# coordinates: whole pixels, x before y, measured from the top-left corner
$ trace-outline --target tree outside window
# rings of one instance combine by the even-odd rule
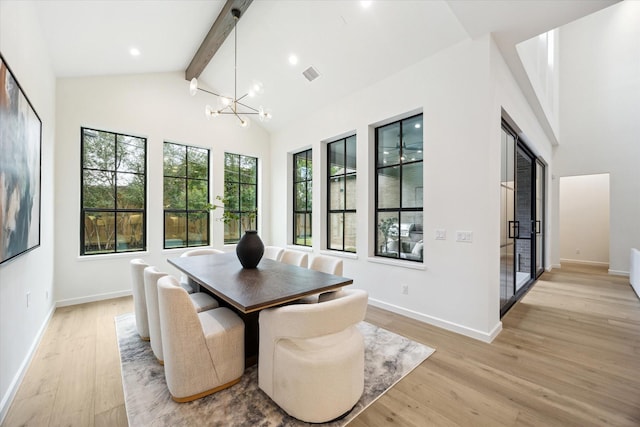
[[[164,248],[178,248],[204,246],[208,246],[210,241],[209,234],[210,209],[209,200],[209,150],[202,148],[173,143],[164,142],[164,168],[163,193],[164,215]]]
[[[293,224],[293,244],[305,246],[312,246],[312,150],[311,149],[294,154],[293,159],[294,168],[293,186],[294,201]]]
[[[224,195],[225,229],[224,240],[225,244],[237,243],[246,230],[255,230],[257,226],[257,215],[258,175],[257,171],[258,159],[253,157],[230,153],[225,153],[225,190]]]
[[[81,128],[82,170],[81,209],[82,224],[81,231],[81,255],[91,255],[121,252],[142,251],[146,249],[146,139],[138,137],[86,128]]]

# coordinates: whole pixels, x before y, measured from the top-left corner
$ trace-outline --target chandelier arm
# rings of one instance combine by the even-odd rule
[[[214,95],[218,97],[225,97],[221,95],[211,91],[205,89],[199,88],[197,88],[197,89],[206,93],[208,93]]]
[[[238,104],[253,111],[254,113],[252,114],[258,114],[259,112],[259,110],[243,103],[238,100],[237,103]]]

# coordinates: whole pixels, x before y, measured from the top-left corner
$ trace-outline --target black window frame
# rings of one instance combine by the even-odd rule
[[[304,179],[298,179],[298,158],[304,156],[305,169],[309,170],[308,165],[311,161],[311,172],[313,168],[312,149],[310,148],[293,154],[293,229],[292,240],[294,245],[312,247],[313,242],[312,223],[312,202],[313,194],[311,189],[313,181],[312,174],[306,173]],[[297,185],[305,182],[305,209],[297,209],[296,200]],[[309,235],[305,234],[304,243],[298,243],[297,235],[298,223],[298,215],[303,214],[304,221],[302,229],[309,230]],[[309,218],[309,224],[307,224],[307,218]],[[311,200],[308,199],[311,193]]]
[[[355,177],[357,180],[357,163],[353,172],[347,172],[347,143],[352,142],[354,146],[354,152],[357,153],[357,143],[356,134],[348,136],[326,144],[327,160],[327,173],[326,190],[327,198],[326,237],[327,241],[326,245],[328,250],[350,253],[356,253],[356,249],[354,246],[353,250],[347,250],[345,242],[345,213],[356,214],[356,208],[351,209],[347,209],[347,194],[346,187],[348,177]],[[343,205],[344,209],[331,209],[331,181],[340,178],[344,179],[345,187]],[[342,228],[341,232],[342,238],[342,249],[331,247],[332,224],[331,219],[332,214],[342,214]],[[331,174],[332,163],[331,162],[331,147],[338,144],[343,144],[342,173]]]
[[[403,141],[404,131],[404,122],[418,117],[422,117],[422,124],[420,128],[423,129],[424,125],[423,114],[419,113],[411,116],[405,117],[399,120],[385,124],[375,128],[375,161],[374,165],[375,173],[375,201],[374,209],[375,213],[374,232],[375,240],[374,255],[378,257],[396,259],[404,261],[424,263],[424,250],[421,259],[405,258],[401,256],[402,250],[403,238],[401,234],[402,214],[419,212],[423,214],[422,234],[424,231],[424,200],[421,207],[402,207],[403,199],[402,195],[403,187],[403,170],[406,166],[421,163],[423,175],[424,173],[424,155],[420,160],[410,161],[404,161],[404,145],[402,142],[399,148],[398,163],[388,164],[380,166],[379,157],[379,135],[381,130],[389,126],[399,124],[400,128],[400,141]],[[380,170],[395,167],[399,167],[399,207],[395,208],[380,208],[378,199],[379,195],[379,182]],[[380,222],[379,217],[381,213],[396,213],[398,220],[396,231],[398,239],[398,249],[395,254],[381,251],[381,247],[385,242],[378,241],[378,229]],[[424,136],[422,139],[422,153],[424,153]],[[424,234],[422,241],[424,246]]]
[[[259,158],[246,155],[225,152],[225,167],[224,176],[225,192],[224,199],[228,198],[227,192],[229,183],[237,184],[238,190],[238,209],[229,209],[225,206],[225,212],[238,218],[230,221],[237,221],[238,237],[231,239],[224,238],[224,244],[233,244],[238,243],[242,236],[244,231],[258,228],[258,178]],[[246,182],[242,180],[242,169],[238,166],[237,180],[231,181],[227,175],[227,156],[233,156],[237,157],[238,165],[242,163],[242,158],[255,160],[254,182]],[[254,192],[255,196],[253,210],[242,209],[242,186],[253,185],[255,188]],[[249,218],[249,224],[248,229],[244,227],[244,218]],[[227,233],[228,222],[225,225],[225,237]],[[255,227],[251,228],[254,223]]]
[[[142,252],[147,250],[147,168],[147,138],[118,132],[106,131],[88,127],[80,127],[80,134],[80,234],[80,256],[106,255],[131,252]],[[113,206],[109,208],[85,208],[85,173],[90,171],[112,173],[114,177],[113,184]],[[86,167],[85,150],[85,136],[89,132],[96,132],[113,135],[114,149],[113,168],[92,168]],[[99,250],[90,252],[86,250],[87,235],[86,218],[96,218],[100,219],[100,215],[105,212],[113,214],[114,240],[112,249],[101,249],[99,244]],[[144,142],[144,151],[143,156],[144,172],[118,171],[118,150],[117,146],[119,137],[134,138]],[[118,208],[118,173],[134,174],[143,176],[143,208]],[[122,249],[119,242],[120,231],[118,225],[117,214],[141,214],[141,221],[138,225],[140,232],[140,245],[137,247]]]
[[[207,204],[211,203],[210,199],[211,151],[207,148],[172,142],[168,141],[163,141],[163,215],[162,219],[163,225],[163,249],[173,249],[188,248],[208,246],[211,244],[211,214],[210,209],[206,208],[200,209],[189,209],[189,193],[186,189],[188,188],[189,181],[205,181],[207,186],[206,192],[207,196]],[[175,245],[167,246],[166,225],[166,217],[170,214],[184,214],[186,217],[186,223],[189,224],[189,216],[197,214],[200,215],[205,214],[206,222],[206,238],[200,239],[200,243],[192,243],[189,237],[189,226],[186,227],[186,235],[182,245]],[[185,148],[185,176],[167,175],[164,166],[164,148],[168,144]],[[167,208],[165,205],[164,187],[166,178],[177,179],[182,179],[185,181],[185,208]],[[207,167],[206,180],[198,178],[189,177],[189,149],[204,150],[207,154]]]

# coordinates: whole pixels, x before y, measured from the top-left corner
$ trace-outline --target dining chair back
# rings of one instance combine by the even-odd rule
[[[315,304],[295,304],[262,310],[259,315],[259,343],[258,386],[289,415],[306,422],[319,423],[330,421],[349,411],[359,400],[364,388],[364,338],[356,325],[365,318],[368,296],[364,290],[350,289],[337,292],[333,299]]]
[[[308,262],[308,254],[295,250],[285,249],[281,258],[281,262],[292,265],[295,265],[300,267],[307,268]]]
[[[136,329],[142,340],[149,341],[149,326],[145,293],[144,280],[144,269],[149,266],[144,260],[138,258],[130,260],[130,266],[132,285],[132,291],[134,303],[134,311],[136,323]]]
[[[274,246],[265,246],[264,248],[264,252],[263,257],[269,259],[271,259],[275,261],[281,261],[285,248]]]
[[[184,252],[179,256],[184,257],[203,255],[218,254],[223,254],[224,251],[212,248],[196,248]],[[190,281],[187,275],[181,273],[180,280],[180,286],[184,288],[187,292],[191,294],[195,292],[196,290]]]
[[[173,399],[178,402],[188,402],[211,394],[231,386],[239,382],[244,370],[244,322],[228,308],[219,308],[197,313],[190,300],[189,295],[179,284],[178,280],[171,276],[163,276],[158,281],[159,313],[164,351],[164,369],[167,387]]]
[[[343,272],[343,261],[340,259],[335,257],[324,255],[318,255],[313,258],[309,267],[311,269],[322,272],[339,276],[342,276]]]

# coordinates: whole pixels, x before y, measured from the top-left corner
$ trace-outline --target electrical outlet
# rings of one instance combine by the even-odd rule
[[[409,293],[409,285],[407,284],[402,284],[401,289],[401,293],[404,295],[408,295]]]
[[[446,230],[444,229],[436,229],[435,232],[435,239],[438,240],[446,240]]]
[[[576,254],[580,254],[580,249],[576,249]]]
[[[27,308],[30,307],[31,301],[31,292],[27,292],[26,295],[27,304]]]
[[[45,300],[48,301],[49,299],[49,291],[47,290],[45,290]]]

